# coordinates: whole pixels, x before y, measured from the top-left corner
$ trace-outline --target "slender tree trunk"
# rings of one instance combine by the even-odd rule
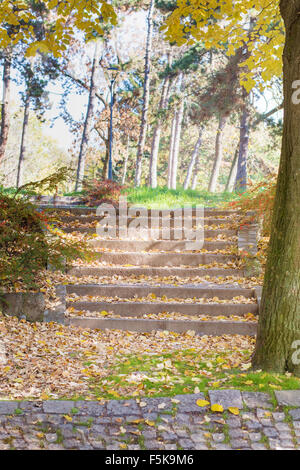
[[[84,178],[86,152],[88,144],[90,134],[91,130],[91,120],[94,113],[96,93],[96,76],[97,70],[99,66],[99,46],[97,41],[95,47],[90,80],[89,96],[85,121],[83,131],[78,160],[77,173],[75,189],[77,191],[81,190],[82,186],[82,182]]]
[[[214,164],[210,180],[208,191],[211,192],[215,192],[217,184],[220,168],[222,162],[223,156],[223,139],[225,124],[226,126],[227,117],[221,114],[219,121],[218,129],[216,137],[215,150],[215,157]]]
[[[159,148],[161,132],[162,125],[162,121],[161,117],[158,117],[158,121],[154,131],[152,143],[150,163],[149,181],[152,188],[157,188],[157,168]],[[164,80],[161,98],[159,106],[159,113],[166,108],[167,100],[167,95],[169,87],[169,80],[168,76]]]
[[[183,94],[184,86],[183,77],[181,80],[181,99],[178,110],[176,124],[174,141],[173,154],[172,168],[171,177],[171,189],[176,189],[177,185],[178,158],[179,156],[180,143],[182,126],[184,113],[184,107],[185,103]]]
[[[109,137],[106,141],[105,139],[105,158],[103,167],[102,172],[102,178],[104,179],[108,179],[108,174],[109,156]]]
[[[235,152],[231,167],[225,190],[227,192],[232,192],[234,187],[235,181],[236,180],[237,166],[239,151],[240,144],[238,144],[238,145]]]
[[[1,122],[0,145],[0,162],[4,157],[5,151],[8,139],[10,119],[10,99],[11,79],[10,74],[11,76],[11,56],[7,51],[4,55],[3,70],[3,92],[1,110]]]
[[[180,104],[179,111],[178,109],[176,124],[174,140],[173,157],[172,163],[171,182],[171,189],[176,189],[177,185],[178,160],[180,144],[181,131],[182,127],[183,114],[184,110],[184,102],[183,100]]]
[[[300,113],[300,106],[293,103],[293,89],[292,84],[299,79],[300,55],[300,0],[281,0],[280,4],[281,12],[285,22],[286,40],[283,57],[284,69],[283,81],[284,85],[284,123],[282,149],[272,223],[270,244],[268,254],[259,320],[257,341],[253,362],[254,368],[281,373],[290,372],[300,375],[300,359],[299,355],[300,343],[300,135],[299,131]]]
[[[174,148],[175,136],[176,129],[177,115],[177,110],[175,110],[171,128],[170,145],[169,151],[168,170],[168,187],[170,190],[171,186],[172,171],[173,159]]]
[[[187,190],[190,184],[190,181],[192,177],[193,171],[200,149],[202,142],[203,127],[201,126],[200,125],[198,138],[193,151],[190,162],[188,168],[187,173],[184,184],[184,189]]]
[[[127,170],[128,161],[129,155],[129,135],[127,138],[127,145],[125,158],[124,165],[122,180],[122,185],[124,185],[126,180]]]
[[[148,112],[150,96],[150,81],[151,59],[152,46],[153,26],[153,17],[155,2],[155,0],[151,0],[147,20],[148,23],[147,34],[145,61],[144,84],[143,99],[143,103],[141,123],[138,145],[136,163],[135,186],[139,187],[141,183],[142,167],[142,159],[144,152],[148,123]]]
[[[244,88],[243,90],[244,105],[241,116],[240,127],[240,138],[238,160],[237,167],[237,171],[235,185],[235,190],[239,192],[244,192],[247,188],[247,164],[249,141],[249,124],[250,116],[248,100],[248,94]]]
[[[28,93],[27,94],[25,102],[24,113],[22,131],[20,149],[18,166],[17,175],[16,187],[19,188],[23,183],[23,169],[25,156],[26,146],[26,138],[28,126],[29,119],[30,101],[30,97]]]
[[[199,162],[200,164],[199,156],[199,152],[198,154],[195,163],[193,174],[193,176],[191,188],[193,190],[195,190],[197,186],[198,175],[199,169]]]

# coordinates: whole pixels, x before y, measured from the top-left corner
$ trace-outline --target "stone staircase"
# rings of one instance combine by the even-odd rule
[[[147,221],[152,232],[149,239],[144,239],[149,234],[144,231],[137,231],[135,235],[128,238],[119,239],[117,232],[115,237],[101,238],[96,235],[96,226],[103,217],[96,216],[95,210],[78,208],[61,211],[56,207],[57,226],[65,232],[89,236],[89,243],[97,254],[97,260],[88,265],[80,263],[74,265],[67,273],[78,279],[78,283],[66,286],[67,304],[67,324],[100,329],[118,329],[131,331],[148,332],[155,330],[166,330],[180,333],[189,331],[201,335],[217,335],[232,334],[253,335],[257,332],[255,315],[259,313],[255,293],[255,289],[240,285],[239,280],[243,275],[238,256],[238,239],[246,237],[239,235],[238,213],[231,211],[206,209],[204,213],[204,244],[201,250],[186,250],[186,241],[184,231],[180,239],[174,239],[179,234],[176,230],[176,214],[171,214],[170,230],[171,236],[169,240],[163,240],[161,220],[157,213],[153,218],[149,210]],[[199,221],[195,216],[195,211],[191,210],[190,215],[192,225],[196,228]],[[98,279],[95,283],[87,283],[87,278]],[[128,221],[129,225],[135,217],[131,217]]]

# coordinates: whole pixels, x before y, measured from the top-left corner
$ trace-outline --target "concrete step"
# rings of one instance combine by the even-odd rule
[[[51,205],[53,204],[39,204],[39,208],[51,212],[55,211],[56,212],[68,212],[74,215],[96,215],[96,208],[84,207],[76,207],[63,204]],[[210,208],[204,208],[204,217],[233,217],[239,215],[239,211],[231,210],[226,210]],[[196,215],[196,208],[190,208],[185,211],[193,217],[197,216]],[[148,208],[147,213],[148,217],[151,217],[151,210]],[[171,213],[171,217],[174,216],[174,210],[170,209]],[[115,214],[119,214],[118,208]]]
[[[236,276],[243,277],[243,272],[237,269],[211,268],[191,268],[169,267],[146,267],[124,266],[105,266],[101,267],[73,267],[68,270],[68,274],[79,277],[88,276],[110,276],[117,275],[126,277],[131,276],[139,276],[143,275],[149,277],[153,276],[164,277],[175,276],[183,278],[189,278],[205,276],[215,277],[220,276],[224,277],[229,276]]]
[[[103,252],[99,254],[99,261],[102,262],[120,265],[131,264],[135,266],[151,266],[155,267],[172,266],[199,266],[199,264],[221,263],[225,264],[229,262],[233,262],[237,260],[237,256],[233,255],[192,253],[156,253],[118,252],[115,253],[111,252]]]
[[[182,251],[186,251],[186,241],[182,241],[170,240],[172,241],[162,240],[158,241],[152,240],[140,240],[110,239],[103,240],[96,238],[89,241],[89,244],[95,248],[99,248],[133,252],[138,252],[154,250],[165,252],[178,250]],[[238,245],[236,242],[224,241],[205,241],[203,247],[205,249],[212,251],[220,249],[229,249]]]
[[[201,336],[204,335],[221,336],[226,335],[243,335],[256,336],[257,324],[253,322],[223,321],[195,321],[175,320],[161,319],[161,320],[109,318],[104,319],[92,318],[71,317],[66,319],[66,324],[84,328],[104,330],[107,329],[114,329],[144,333],[153,331],[160,330],[182,333],[189,331],[195,331],[196,334]]]
[[[82,224],[93,223],[98,223],[102,221],[102,225],[105,221],[105,216],[98,216],[94,215],[84,216],[83,215],[79,216],[73,215],[75,216],[65,216],[59,217],[59,222],[67,224],[74,223],[74,222]],[[162,226],[162,219],[166,224],[169,219],[170,221],[170,225],[174,227],[174,218],[164,216],[163,218],[153,217],[146,218],[144,217],[135,218],[129,217],[127,221],[127,225],[132,224],[133,220],[138,220],[140,225],[152,227],[156,228]],[[197,222],[197,224],[212,225],[230,224],[233,222],[232,218],[225,219],[219,218],[206,218],[202,219],[192,218],[188,218],[188,223],[192,223],[193,228]],[[117,220],[117,225],[119,225],[119,217]]]
[[[209,288],[204,285],[203,287],[195,286],[191,287],[186,285],[182,286],[174,286],[128,285],[113,285],[70,285],[66,286],[66,291],[68,295],[72,294],[76,294],[79,296],[103,296],[112,297],[117,295],[120,298],[124,298],[129,299],[135,296],[142,297],[146,297],[150,294],[154,294],[158,297],[166,296],[168,298],[205,298],[209,299],[217,296],[220,299],[231,299],[235,297],[242,296],[246,298],[254,298],[254,289],[250,289],[234,287],[230,287],[222,288],[218,285]]]
[[[151,230],[144,229],[146,230],[136,230],[132,236],[126,238],[130,240],[138,239],[152,239],[150,240],[162,239],[162,234],[160,229],[158,234],[155,229]],[[217,229],[213,230],[205,229],[204,232],[204,238],[214,238],[219,236],[223,236],[228,237],[237,236],[238,231],[231,229]],[[74,233],[72,232],[91,234],[97,234],[96,227],[67,227],[63,226],[58,228],[66,233]],[[184,240],[187,238],[182,231],[182,235],[178,236],[178,231],[174,231],[171,227],[170,234],[170,240]],[[118,237],[118,230],[116,230],[116,236],[111,237],[114,239]],[[164,236],[165,240],[167,238]]]
[[[114,313],[121,316],[140,317],[146,314],[156,314],[164,312],[174,312],[186,315],[200,315],[217,316],[221,315],[225,316],[236,315],[241,315],[249,313],[257,314],[258,310],[258,307],[256,303],[245,304],[223,303],[225,304],[213,303],[196,303],[190,304],[186,303],[172,302],[159,303],[153,302],[107,302],[79,301],[77,302],[67,302],[67,307],[74,307],[77,311],[98,312],[105,311]]]

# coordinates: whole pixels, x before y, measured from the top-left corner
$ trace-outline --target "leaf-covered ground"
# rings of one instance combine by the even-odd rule
[[[254,348],[254,339],[250,337],[234,336],[210,337],[206,336],[198,337],[192,331],[182,334],[161,331],[142,334],[115,330],[109,331],[90,330],[53,324],[38,323],[32,324],[12,318],[6,318],[2,316],[0,320],[0,399],[54,399],[65,398],[100,399],[151,396],[173,396],[179,393],[193,393],[214,388],[235,388],[264,391],[268,390],[300,388],[300,380],[288,375],[278,376],[257,372],[249,372],[250,358]]]

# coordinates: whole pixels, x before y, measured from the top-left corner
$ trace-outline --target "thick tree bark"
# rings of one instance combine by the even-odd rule
[[[235,190],[238,192],[242,192],[246,191],[247,187],[247,165],[249,142],[249,124],[250,116],[248,100],[248,94],[244,88],[243,93],[244,103],[241,115],[240,126],[240,138],[238,159],[237,166],[237,171],[235,185]]]
[[[208,191],[211,192],[215,192],[217,184],[220,168],[222,162],[223,156],[223,139],[224,129],[226,124],[227,118],[225,115],[221,115],[219,119],[218,131],[217,131],[215,147],[215,158],[212,172],[209,184]]]
[[[144,86],[143,97],[143,104],[141,122],[140,132],[138,144],[136,163],[135,186],[139,187],[141,183],[142,167],[142,157],[143,157],[146,140],[147,131],[148,123],[148,112],[150,96],[150,81],[151,59],[152,46],[153,28],[153,17],[155,2],[155,0],[151,0],[149,8],[148,16],[147,21],[148,25],[147,32],[146,51],[145,58]]]
[[[159,148],[161,132],[162,124],[162,119],[159,115],[157,124],[154,130],[151,152],[150,163],[149,180],[151,188],[157,188],[157,169]],[[170,80],[168,76],[164,79],[161,97],[159,105],[159,113],[166,108],[168,95],[169,84]]]
[[[96,76],[97,70],[99,66],[99,46],[97,41],[95,47],[90,80],[89,95],[86,115],[84,125],[80,148],[78,160],[76,181],[75,190],[77,191],[81,190],[82,186],[82,182],[84,178],[85,166],[85,160],[88,143],[91,130],[91,120],[94,113],[96,93]]]
[[[172,122],[170,140],[169,156],[168,165],[168,186],[169,190],[171,188],[172,168],[173,161],[174,145],[176,128],[177,116],[177,110],[175,110],[174,115]]]
[[[198,138],[193,151],[190,162],[188,168],[186,177],[184,183],[184,189],[187,190],[190,184],[190,181],[192,177],[193,171],[200,149],[202,142],[203,127],[201,126],[200,125]]]
[[[10,99],[11,79],[10,74],[11,76],[11,58],[9,52],[4,52],[3,73],[3,92],[1,108],[1,122],[0,145],[0,162],[4,157],[5,151],[8,139],[10,118]]]
[[[25,100],[25,103],[22,130],[20,149],[18,167],[17,172],[17,176],[16,187],[19,188],[23,183],[23,171],[26,147],[26,137],[28,126],[29,119],[30,101],[30,97],[28,93]]]
[[[292,98],[293,90],[292,85],[294,81],[299,80],[300,58],[300,0],[281,0],[280,5],[286,28],[286,40],[283,58],[284,66],[284,124],[282,148],[272,224],[270,244],[267,261],[255,353],[253,359],[254,368],[281,373],[288,371],[300,375],[299,355],[300,337],[300,135],[299,131],[300,113],[300,106],[293,103]]]
[[[240,144],[238,144],[238,145],[235,152],[231,167],[225,190],[227,192],[232,192],[233,190],[236,178],[237,170],[237,166],[239,151]]]

